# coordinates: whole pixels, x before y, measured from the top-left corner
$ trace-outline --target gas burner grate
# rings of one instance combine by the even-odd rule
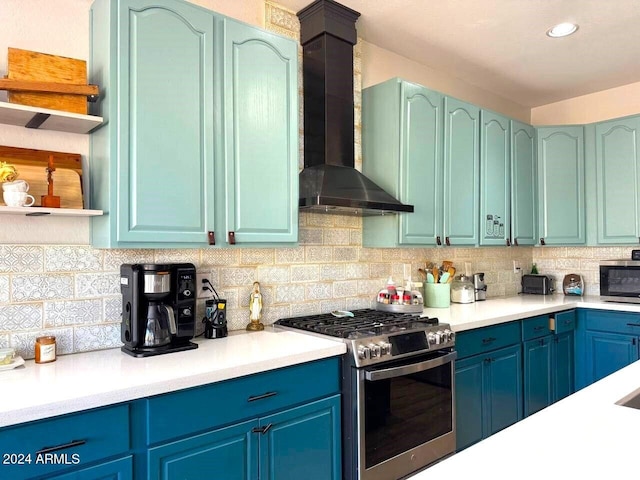
[[[318,333],[341,338],[354,338],[381,335],[381,333],[398,332],[411,328],[422,327],[426,325],[438,325],[438,319],[398,313],[385,312],[369,309],[353,310],[354,317],[336,317],[330,314],[324,314],[280,319],[275,324],[296,329]]]

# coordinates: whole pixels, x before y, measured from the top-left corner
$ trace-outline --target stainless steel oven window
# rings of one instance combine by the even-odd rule
[[[454,384],[455,378],[454,369],[455,351],[434,356],[415,358],[399,363],[388,364],[359,370],[358,390],[359,470],[361,479],[376,478],[396,478],[420,468],[453,451],[455,447]]]

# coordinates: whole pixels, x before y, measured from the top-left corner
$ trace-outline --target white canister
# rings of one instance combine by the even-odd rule
[[[466,304],[475,302],[475,289],[470,277],[465,275],[457,275],[451,285],[451,302],[458,303]]]

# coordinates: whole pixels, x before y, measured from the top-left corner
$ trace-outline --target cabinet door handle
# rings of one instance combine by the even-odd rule
[[[65,444],[60,445],[51,447],[44,447],[40,450],[36,452],[36,455],[49,453],[75,447],[86,444],[86,440],[73,440]]]
[[[487,344],[491,343],[497,339],[493,337],[489,337],[481,340],[483,345],[487,345]]]
[[[211,231],[209,231],[208,234],[208,244],[211,245],[215,245],[215,232]]]
[[[540,240],[540,245],[544,246],[545,245],[546,245],[544,238],[541,237]]]
[[[636,345],[636,340],[634,337],[632,340],[632,345]]]
[[[545,325],[541,325],[543,326],[538,326],[534,327],[534,332],[537,332],[545,329],[548,327]]]
[[[515,246],[519,246],[518,243],[518,242],[517,238],[514,238],[514,242],[513,242]]]
[[[511,246],[511,243],[509,238],[507,238],[506,241],[506,246]]]
[[[484,361],[484,363],[488,364],[492,362],[492,359],[490,358],[485,358]]]
[[[230,245],[234,245],[236,244],[235,237],[235,232],[231,231],[229,231],[228,234],[228,242]]]
[[[441,246],[442,245],[441,238],[442,237],[438,236],[437,235],[436,240],[437,245]]]
[[[277,395],[277,392],[268,392],[261,395],[251,396],[250,396],[247,401],[250,402],[256,401],[268,398]]]
[[[640,327],[640,324],[636,323],[627,323],[627,326],[634,327]]]
[[[265,434],[272,428],[273,424],[271,423],[270,423],[265,426],[261,427],[254,427],[252,430],[253,433],[259,433],[264,435]]]
[[[450,246],[451,245],[450,240],[448,236],[445,237],[445,242],[447,246]]]
[[[545,342],[544,339],[540,339],[539,341],[539,345],[542,346],[544,346]]]

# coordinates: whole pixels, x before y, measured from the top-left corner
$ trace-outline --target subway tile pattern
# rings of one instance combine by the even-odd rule
[[[99,271],[102,267],[102,251],[88,247],[70,246],[47,246],[45,249],[45,271],[50,272],[87,271]]]
[[[18,272],[23,273],[42,272],[44,263],[44,251],[42,247],[17,245],[2,245],[0,248],[0,272]]]
[[[73,297],[73,276],[65,274],[53,274],[49,275],[41,274],[35,274],[31,275],[12,275],[12,292],[11,296],[13,302],[25,302],[38,300],[61,299],[69,298]]]
[[[101,299],[83,300],[55,302],[44,302],[44,327],[55,327],[68,326],[78,324],[90,324],[101,323],[103,316],[103,301]]]
[[[8,275],[0,275],[0,304],[8,303],[10,299],[10,294],[9,287],[10,283]]]

